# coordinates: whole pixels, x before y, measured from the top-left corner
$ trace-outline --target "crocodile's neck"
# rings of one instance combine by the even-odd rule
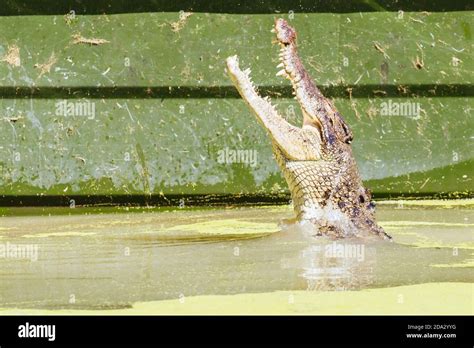
[[[309,221],[318,227],[320,234],[326,234],[336,238],[341,238],[352,235],[359,235],[360,229],[365,227],[359,222],[363,217],[363,221],[375,221],[373,211],[365,211],[365,202],[370,203],[370,195],[363,187],[356,163],[353,158],[345,153],[338,160],[332,161],[290,161],[285,158],[278,147],[274,146],[275,158],[288,184],[297,221]],[[362,196],[364,202],[360,202]]]

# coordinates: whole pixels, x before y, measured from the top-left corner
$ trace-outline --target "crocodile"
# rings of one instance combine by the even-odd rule
[[[375,204],[368,189],[364,187],[351,147],[353,134],[349,126],[335,107],[332,101],[324,97],[305,69],[297,51],[296,32],[284,19],[277,19],[272,30],[276,35],[276,40],[280,46],[278,71],[277,76],[283,76],[291,82],[294,94],[301,107],[303,118],[301,127],[294,126],[281,116],[269,98],[260,95],[250,76],[250,69],[240,70],[238,56],[231,56],[226,59],[227,72],[241,96],[255,114],[257,119],[270,136],[275,159],[281,169],[289,187],[296,216],[294,222],[308,224],[316,236],[326,236],[333,239],[354,237],[358,238],[391,240],[390,236],[377,223],[375,217]]]

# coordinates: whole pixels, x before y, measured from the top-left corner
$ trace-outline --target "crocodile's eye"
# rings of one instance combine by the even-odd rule
[[[376,205],[374,201],[371,201],[368,205],[367,207],[370,209],[374,209]]]
[[[365,201],[365,199],[363,195],[360,195],[359,197],[359,201],[360,203],[364,203]]]

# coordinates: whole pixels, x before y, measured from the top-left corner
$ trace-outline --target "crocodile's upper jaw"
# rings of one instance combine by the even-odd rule
[[[275,24],[274,32],[280,45],[280,71],[276,74],[287,77],[291,82],[297,99],[301,106],[303,115],[303,124],[301,128],[293,126],[280,116],[267,97],[263,98],[258,94],[250,76],[250,69],[241,72],[237,56],[227,58],[227,70],[242,97],[253,111],[270,136],[277,161],[288,183],[297,216],[300,221],[309,221],[318,227],[318,233],[338,238],[353,236],[390,238],[375,221],[374,208],[369,191],[364,188],[351,150],[352,132],[332,103],[322,95],[306,71],[297,53],[296,42],[296,32],[283,19],[278,19]]]

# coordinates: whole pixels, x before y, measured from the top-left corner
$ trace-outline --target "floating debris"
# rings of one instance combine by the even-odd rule
[[[72,35],[73,40],[72,43],[75,44],[83,44],[96,45],[100,45],[108,43],[110,43],[110,41],[104,39],[94,38],[86,38],[79,34],[80,33]]]
[[[20,50],[18,46],[14,44],[10,46],[9,46],[6,54],[0,61],[3,61],[14,67],[19,67],[21,64],[20,54]]]
[[[461,62],[462,64],[462,60],[454,56],[452,58],[451,65],[454,66],[458,66]]]
[[[366,111],[366,113],[371,120],[379,113],[379,109],[373,105],[371,105]]]
[[[424,24],[426,23],[422,21],[422,20],[414,18],[410,16],[409,18],[414,22],[422,24]]]
[[[353,88],[349,87],[347,88],[346,89],[347,94],[348,93],[350,101],[351,99],[352,101],[352,96]]]
[[[86,159],[78,155],[73,155],[73,158],[83,163],[84,164],[86,163]]]
[[[398,91],[403,94],[407,94],[408,92],[408,87],[403,85],[398,85],[397,88]]]
[[[15,123],[20,120],[23,119],[23,116],[19,115],[21,116],[11,117],[4,117],[3,119],[8,122],[13,123]]]
[[[387,92],[385,90],[374,90],[372,91],[374,95],[385,95],[383,96],[387,95]]]
[[[424,188],[426,184],[430,181],[430,179],[432,178],[428,177],[419,188],[420,190]]]
[[[424,64],[423,57],[420,59],[418,55],[417,55],[415,60],[412,61],[413,64],[416,69],[420,70],[424,68]]]
[[[42,77],[45,73],[49,73],[51,69],[51,68],[57,61],[57,57],[56,57],[54,52],[53,51],[50,57],[46,63],[40,64],[38,63],[34,65],[34,67],[40,69],[40,73],[38,77],[38,78]]]
[[[186,23],[187,19],[194,13],[191,12],[180,12],[179,16],[179,20],[175,22],[170,22],[171,30],[174,32],[178,32],[183,28]]]
[[[76,16],[75,11],[71,10],[69,13],[65,14],[63,18],[64,18],[65,23],[69,26],[77,21],[77,17]]]
[[[376,50],[383,54],[384,58],[389,59],[390,59],[390,56],[386,53],[384,48],[377,42],[374,41],[373,43]]]

